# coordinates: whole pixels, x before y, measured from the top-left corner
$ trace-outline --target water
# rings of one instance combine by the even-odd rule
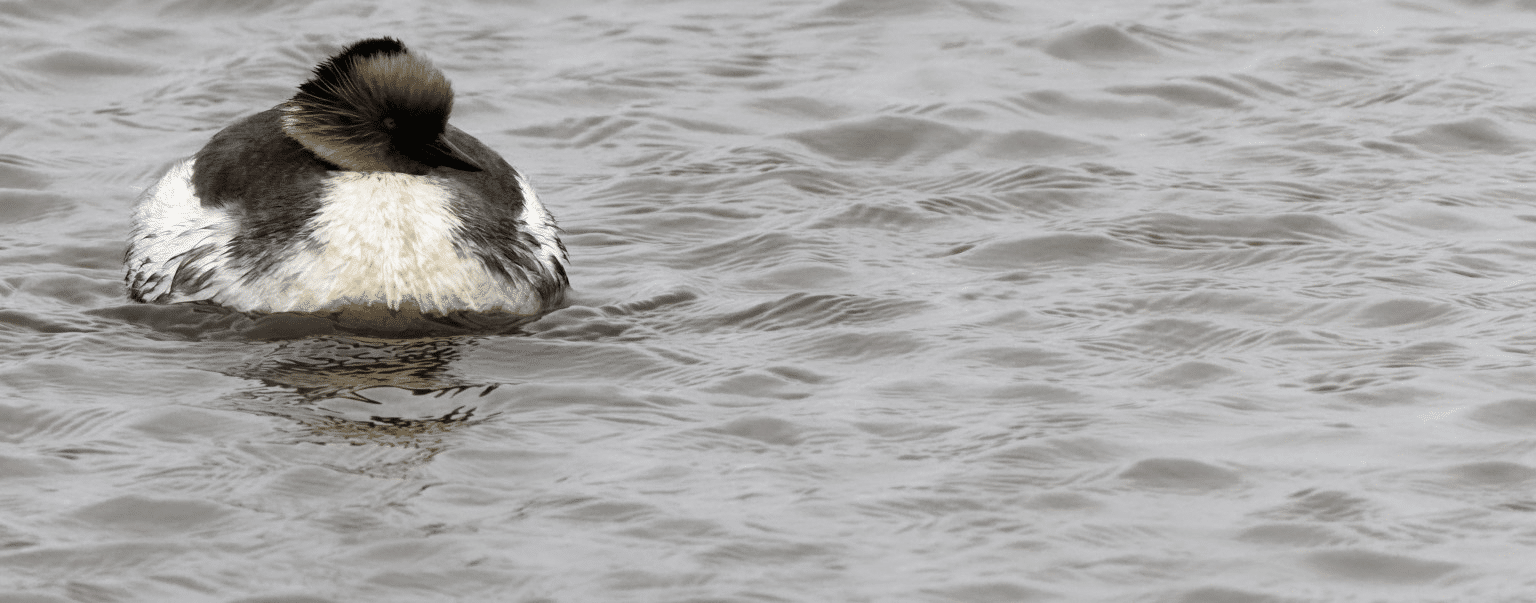
[[[1536,12],[1528,2],[1014,2],[930,0],[425,3],[152,1],[0,3],[0,601],[38,602],[717,601],[1119,602],[1530,601],[1536,594],[1536,340],[1531,328],[1536,260]],[[351,40],[393,34],[436,61],[459,92],[453,120],[529,173],[568,233],[575,301],[517,334],[396,341],[336,335],[295,339],[282,325],[125,301],[119,261],[135,194],[230,120],[280,103],[319,60]]]

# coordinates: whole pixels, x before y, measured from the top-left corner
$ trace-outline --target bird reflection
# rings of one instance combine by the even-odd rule
[[[473,383],[455,372],[453,364],[474,339],[462,337],[407,339],[383,339],[355,336],[330,335],[266,343],[266,354],[223,372],[232,376],[255,380],[264,385],[228,400],[240,410],[289,418],[301,425],[302,439],[319,443],[369,444],[418,448],[435,455],[446,437],[459,428],[492,418],[479,412],[473,402],[496,389],[497,384]]]
[[[346,397],[364,400],[356,392],[377,387],[391,387],[415,391],[448,389],[467,385],[452,372],[450,365],[460,357],[462,341],[457,338],[398,340],[360,337],[326,336],[279,342],[269,354],[239,369],[241,376],[260,380],[270,385],[289,387],[304,398],[312,400],[334,397]]]

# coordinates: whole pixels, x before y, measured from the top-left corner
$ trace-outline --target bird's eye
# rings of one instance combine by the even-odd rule
[[[383,127],[388,130],[394,130],[396,127],[396,122],[393,117],[384,117],[382,121]]]

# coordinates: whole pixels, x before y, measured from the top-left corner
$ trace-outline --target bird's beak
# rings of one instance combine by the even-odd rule
[[[435,166],[443,166],[465,171],[476,172],[484,170],[483,166],[474,161],[460,149],[448,141],[446,137],[441,135],[435,140],[426,146],[426,155],[424,163]]]

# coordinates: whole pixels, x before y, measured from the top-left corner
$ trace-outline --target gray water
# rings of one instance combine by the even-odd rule
[[[0,600],[9,602],[804,601],[1249,603],[1347,601],[1536,601],[1536,264],[1536,5],[1525,1],[1019,2],[940,0],[379,3],[363,0],[0,2]],[[241,317],[126,302],[119,264],[135,195],[232,119],[274,106],[340,45],[372,35],[396,35],[444,69],[459,94],[453,120],[529,174],[567,233],[574,303],[513,334],[396,341],[333,335],[296,338]]]

